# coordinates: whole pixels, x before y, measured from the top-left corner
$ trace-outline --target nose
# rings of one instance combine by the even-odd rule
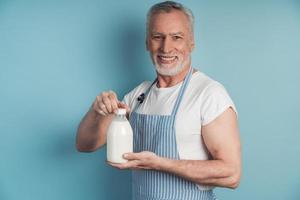
[[[170,53],[172,50],[172,44],[168,37],[167,37],[163,39],[161,43],[161,47],[160,48],[161,52],[166,53]]]

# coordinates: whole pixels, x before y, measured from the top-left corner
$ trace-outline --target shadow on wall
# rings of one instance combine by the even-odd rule
[[[113,41],[109,41],[109,43],[114,44],[108,53],[117,58],[113,62],[113,77],[118,77],[110,82],[111,86],[118,94],[119,99],[121,100],[125,94],[131,90],[143,81],[146,80],[152,80],[153,78],[154,71],[151,67],[152,65],[145,47],[145,28],[144,23],[140,20],[129,16],[112,25],[112,29],[108,32],[113,34],[109,38]],[[106,158],[106,148],[102,148],[99,153],[103,161],[101,168],[97,175],[102,178],[98,183],[102,185],[104,193],[97,193],[104,199],[125,199],[131,199],[131,170],[117,170],[104,163]],[[117,192],[110,192],[112,191],[119,191]]]
[[[117,23],[113,23],[110,28],[108,28],[109,37],[110,41],[105,42],[111,45],[108,52],[110,58],[116,58],[110,61],[114,67],[110,68],[107,76],[115,77],[112,79],[108,79],[111,77],[104,77],[110,85],[108,86],[117,92],[120,100],[121,100],[124,95],[144,80],[150,80],[154,79],[154,71],[152,67],[151,61],[148,57],[148,53],[145,47],[145,30],[144,23],[136,19],[128,18],[130,19],[123,19]],[[81,174],[90,178],[89,182],[95,187],[91,196],[97,198],[113,200],[122,199],[131,199],[131,170],[117,170],[105,163],[106,157],[106,147],[101,148],[96,152],[89,154],[80,153],[76,152],[74,144],[75,142],[74,130],[66,131],[74,134],[65,135],[58,144],[57,153],[60,157],[69,158],[69,162],[80,163]],[[83,182],[85,182],[81,175],[79,175]],[[87,193],[86,189],[81,193]],[[99,68],[94,69],[99,71]]]
[[[41,163],[46,163],[45,156],[53,162],[53,169],[51,169],[53,174],[61,173],[64,173],[65,179],[73,183],[69,186],[66,186],[65,191],[72,190],[76,187],[81,195],[97,199],[97,198],[113,200],[122,199],[131,199],[131,172],[128,170],[118,170],[111,167],[105,163],[106,157],[106,147],[101,148],[96,152],[86,154],[77,152],[75,146],[76,131],[79,121],[74,122],[70,126],[71,118],[64,122],[69,124],[69,128],[61,124],[63,120],[59,120],[58,124],[52,127],[65,127],[56,129],[51,127],[45,132],[51,132],[52,134],[44,148],[45,152],[40,152],[41,158]],[[117,57],[111,61],[113,67],[108,70],[110,74],[105,74],[114,78],[104,77],[110,85],[109,87],[114,89],[119,94],[120,99],[128,92],[144,80],[150,80],[154,79],[154,72],[152,65],[145,47],[145,36],[144,23],[136,19],[123,19],[119,23],[113,24],[111,29],[108,28],[108,33],[113,34],[108,37],[112,41],[105,41],[109,44],[113,44],[107,53],[111,54],[111,58]],[[87,184],[90,186],[82,187],[82,184]],[[58,135],[53,137],[53,133]],[[99,71],[99,68],[94,69]],[[103,74],[97,72],[94,73]]]

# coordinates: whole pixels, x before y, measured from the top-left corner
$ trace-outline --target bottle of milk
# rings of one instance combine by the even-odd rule
[[[126,109],[118,109],[115,116],[110,125],[108,128],[107,135],[107,159],[109,162],[116,163],[122,163],[127,162],[127,160],[122,158],[124,153],[133,152],[133,134],[132,129],[129,122],[126,117]]]

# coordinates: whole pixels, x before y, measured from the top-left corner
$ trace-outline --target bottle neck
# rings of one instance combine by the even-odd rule
[[[126,118],[127,120],[126,115],[122,114],[117,114],[116,117],[121,120],[126,120]]]

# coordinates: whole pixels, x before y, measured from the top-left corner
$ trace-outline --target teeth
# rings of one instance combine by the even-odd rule
[[[171,61],[175,59],[175,56],[159,56],[160,58],[167,61]]]

